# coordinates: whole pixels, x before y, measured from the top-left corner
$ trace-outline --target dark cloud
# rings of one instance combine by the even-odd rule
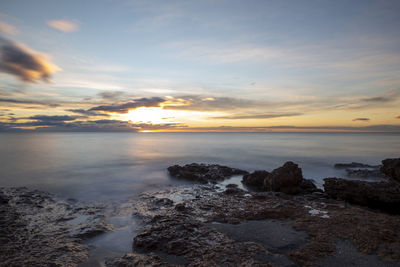
[[[101,116],[106,117],[110,116],[110,115],[102,113],[98,113],[94,111],[91,111],[83,109],[67,109],[69,110],[65,110],[67,111],[83,115],[88,116]]]
[[[352,119],[352,121],[370,121],[370,119],[368,118],[356,118]]]
[[[369,102],[383,102],[381,103],[393,101],[394,99],[389,97],[379,96],[377,97],[373,97],[362,99],[362,101]]]
[[[175,123],[163,124],[159,124],[143,123],[133,124],[129,122],[125,121],[115,120],[94,120],[90,121],[74,121],[70,122],[66,121],[37,121],[21,123],[11,122],[6,123],[4,122],[0,122],[0,131],[21,131],[20,127],[37,127],[37,128],[28,130],[26,131],[53,132],[122,132],[135,132],[149,130],[163,130],[177,128],[182,128],[187,127],[183,124]]]
[[[76,119],[79,117],[73,116],[64,115],[56,116],[38,115],[34,116],[29,117],[29,119],[43,121],[55,122],[62,121],[71,121]]]
[[[34,82],[41,79],[41,80],[48,81],[51,76],[55,71],[60,69],[45,58],[47,57],[34,51],[23,45],[13,41],[5,39],[0,37],[0,71],[11,74],[16,76],[23,81],[28,82]]]
[[[51,107],[56,107],[60,106],[60,104],[49,101],[47,102],[43,101],[25,100],[14,99],[6,98],[0,98],[0,102],[6,103],[17,104],[22,104],[37,105],[41,105]]]
[[[254,119],[262,119],[275,118],[282,117],[299,116],[303,114],[301,113],[269,113],[265,114],[248,114],[236,115],[226,116],[214,117],[210,117],[210,119]]]
[[[126,103],[111,105],[104,105],[91,108],[89,111],[99,111],[106,112],[123,113],[127,113],[129,110],[134,109],[141,107],[159,107],[161,103],[165,102],[166,101],[162,98],[157,97],[154,97],[150,98],[144,98],[136,99]]]
[[[108,100],[114,100],[118,99],[125,94],[124,92],[120,91],[104,91],[97,94],[102,98]]]

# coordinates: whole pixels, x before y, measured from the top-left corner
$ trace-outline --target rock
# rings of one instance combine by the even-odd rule
[[[348,202],[382,210],[394,213],[400,213],[400,184],[393,182],[375,182],[355,181],[336,178],[326,178],[324,185],[325,192],[330,196],[336,199],[346,200]]]
[[[173,205],[173,201],[167,198],[157,198],[154,202],[155,204],[163,206],[169,206]]]
[[[395,180],[400,182],[400,158],[396,158],[392,159],[386,159],[382,161],[382,166],[380,170],[386,175],[391,178]]]
[[[346,176],[352,178],[362,178],[377,177],[381,177],[383,176],[382,172],[378,169],[372,169],[374,170],[366,169],[346,169]]]
[[[148,253],[150,254],[143,255],[132,253],[130,253],[118,258],[114,258],[106,261],[105,263],[107,267],[126,267],[147,266],[168,266],[168,264],[160,258],[160,257],[153,253]]]
[[[243,176],[242,183],[246,185],[247,186],[257,188],[262,188],[264,184],[264,181],[266,178],[270,173],[267,171],[261,170],[257,170],[259,171],[254,171],[253,173],[247,174]]]
[[[176,205],[175,206],[175,210],[183,212],[181,211],[183,211],[187,208],[186,207],[184,203],[180,203]]]
[[[264,189],[267,191],[278,191],[283,192],[289,194],[295,194],[301,192],[299,187],[303,179],[302,172],[298,165],[294,163],[289,161],[284,164],[283,166],[276,169],[271,172],[264,180]]]
[[[207,164],[201,164],[193,163],[182,166],[176,165],[168,167],[168,172],[169,170],[170,175],[177,178],[190,180],[196,182],[205,184],[209,182],[214,183],[218,181],[222,181],[234,175],[246,174],[249,172],[242,170],[228,167],[215,164],[205,165]]]
[[[370,165],[356,162],[352,162],[350,163],[336,163],[334,166],[334,168],[344,169],[347,168],[378,168],[381,166],[377,165]]]
[[[323,190],[317,188],[312,179],[302,179],[302,180],[299,187],[300,187],[302,193],[305,194],[311,194],[317,192],[323,192]]]

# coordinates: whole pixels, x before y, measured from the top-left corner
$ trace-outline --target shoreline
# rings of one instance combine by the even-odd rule
[[[323,192],[316,190],[291,194],[269,191],[246,191],[224,179],[212,183],[183,185],[141,194],[137,199],[124,203],[100,203],[84,204],[76,201],[60,199],[51,194],[25,188],[0,188],[2,220],[4,237],[1,241],[3,256],[0,266],[20,266],[52,264],[56,266],[144,266],[148,265],[169,266],[183,265],[188,266],[224,265],[263,266],[329,266],[349,263],[367,266],[395,266],[400,263],[400,244],[398,240],[400,221],[397,215],[335,199]],[[103,239],[107,241],[106,236],[129,241],[134,244],[130,253],[109,253],[98,251],[104,258],[92,255],[96,245],[93,240]],[[218,165],[209,165],[208,173],[220,174]],[[198,169],[193,172],[203,175]]]

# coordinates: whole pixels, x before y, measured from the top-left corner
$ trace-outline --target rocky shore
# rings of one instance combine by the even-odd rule
[[[301,167],[290,161],[271,171],[263,170],[250,173],[246,171],[219,165],[191,164],[183,166],[171,166],[168,170],[173,177],[190,180],[196,184],[169,188],[164,190],[144,193],[130,207],[130,212],[139,223],[136,236],[132,236],[132,253],[107,259],[104,263],[108,267],[137,266],[358,266],[400,266],[400,182],[399,159],[383,160],[382,166],[371,166],[359,163],[337,164],[337,168],[379,171],[383,181],[375,182],[337,178],[325,178],[324,190],[316,187],[312,181],[303,177]],[[70,201],[60,200],[49,194],[24,188],[4,188],[0,190],[1,234],[0,245],[2,266],[87,266],[88,252],[85,239],[114,229],[105,220],[105,206],[89,206]],[[236,184],[222,185],[221,181],[228,181],[232,175],[243,175],[242,188]]]

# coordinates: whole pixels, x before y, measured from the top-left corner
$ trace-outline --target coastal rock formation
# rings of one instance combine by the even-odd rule
[[[369,210],[356,206],[346,204],[342,201],[330,199],[313,194],[311,199],[306,195],[300,196],[266,192],[250,192],[246,194],[227,194],[219,191],[219,187],[212,185],[196,185],[189,188],[173,188],[143,195],[141,201],[137,203],[137,215],[143,220],[145,227],[134,239],[134,253],[107,262],[107,266],[167,266],[183,265],[188,266],[312,266],[323,261],[328,266],[335,266],[336,262],[344,266],[361,266],[356,263],[364,262],[371,263],[362,266],[397,266],[400,262],[400,241],[397,236],[400,223],[398,216]],[[172,206],[163,209],[158,209],[157,198],[179,199],[185,206],[184,214]],[[342,242],[348,242],[348,246],[358,253],[342,254]]]
[[[294,163],[289,161],[282,166],[278,168],[273,170],[265,179],[263,184],[266,191],[278,191],[290,194],[294,194],[300,192],[299,187],[301,183],[303,178],[302,174],[302,170],[298,166],[298,165]]]
[[[171,176],[181,179],[185,179],[200,183],[206,184],[207,182],[215,183],[219,181],[222,181],[234,175],[248,174],[248,172],[243,170],[215,164],[201,164],[194,163],[188,164],[183,166],[175,165],[168,167],[168,170]]]
[[[292,162],[286,162],[284,165],[276,169],[271,172],[260,170],[254,172],[243,176],[242,183],[252,189],[259,191],[270,191],[283,192],[289,194],[307,194],[322,190],[317,189],[315,185],[312,180],[307,179],[303,179],[301,167],[300,169],[298,165]]]
[[[400,213],[400,184],[393,182],[375,182],[355,181],[338,178],[326,178],[324,181],[324,185],[325,193],[334,198],[337,199],[345,200],[351,203],[362,205],[395,213]]]
[[[247,174],[243,176],[242,183],[246,185],[247,186],[255,188],[260,189],[263,187],[264,183],[264,181],[270,174],[268,171],[260,170],[256,171],[252,172],[254,173]]]
[[[58,199],[49,193],[23,188],[0,188],[0,266],[76,266],[78,263],[86,260],[88,256],[88,252],[84,240],[88,238],[111,229],[103,220],[99,214],[103,207],[81,205],[77,203],[72,203]]]
[[[381,171],[389,177],[399,182],[400,182],[400,158],[396,158],[394,159],[386,159],[382,161],[382,164]]]

